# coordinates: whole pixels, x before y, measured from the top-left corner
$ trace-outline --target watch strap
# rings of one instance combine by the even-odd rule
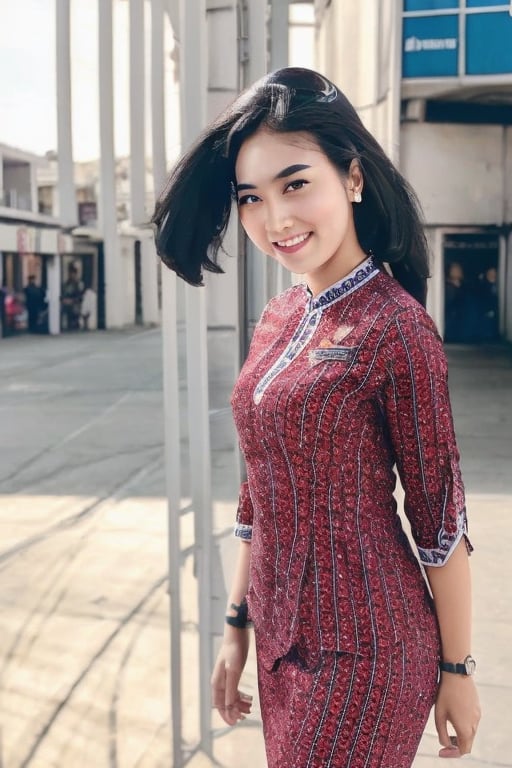
[[[441,671],[458,674],[467,675],[466,667],[464,663],[457,663],[441,662],[440,667]]]
[[[441,671],[468,676],[470,676],[474,674],[476,667],[476,663],[472,656],[468,655],[462,663],[440,662],[439,666]]]

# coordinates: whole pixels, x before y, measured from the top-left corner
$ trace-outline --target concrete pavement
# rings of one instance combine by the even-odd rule
[[[0,666],[0,768],[169,768],[171,764],[169,696],[169,654],[167,576],[167,514],[164,483],[160,332],[155,330],[10,339],[0,342]],[[512,709],[512,604],[510,598],[512,532],[512,357],[510,350],[492,348],[477,351],[460,347],[449,350],[453,405],[467,488],[471,536],[476,550],[473,558],[475,617],[474,647],[484,716],[472,757],[466,763],[477,768],[512,766],[512,745],[509,738]],[[227,579],[234,549],[230,531],[236,503],[237,476],[232,427],[226,412],[234,368],[226,351],[233,343],[228,330],[210,334],[214,524],[221,555],[220,569]],[[184,731],[192,768],[214,765],[205,755],[193,752],[197,737],[197,635],[192,561],[184,559],[183,641],[184,645]],[[263,768],[265,764],[256,701],[254,717],[231,731],[224,731],[216,717],[215,758],[227,768]],[[426,732],[413,768],[433,768],[440,765],[432,722]],[[256,694],[255,660],[251,657],[244,679],[244,689]],[[183,514],[183,547],[190,542],[191,515]],[[188,496],[187,475],[184,471],[183,496]],[[185,458],[186,428],[182,437]]]

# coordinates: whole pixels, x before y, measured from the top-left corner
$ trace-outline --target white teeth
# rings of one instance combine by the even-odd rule
[[[277,241],[277,245],[281,247],[291,247],[295,245],[299,244],[309,237],[309,233],[305,233],[285,241]]]

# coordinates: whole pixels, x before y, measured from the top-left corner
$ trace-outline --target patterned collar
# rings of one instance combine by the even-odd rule
[[[375,263],[371,254],[351,272],[340,280],[317,295],[313,297],[309,288],[306,285],[306,290],[309,297],[309,311],[314,311],[325,308],[340,299],[351,293],[374,277],[380,272],[379,268]]]

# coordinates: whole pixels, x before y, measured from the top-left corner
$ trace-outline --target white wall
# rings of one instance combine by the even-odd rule
[[[427,223],[442,225],[446,224],[467,225],[471,226],[499,224],[503,222],[504,210],[503,199],[505,176],[504,132],[501,126],[419,123],[405,123],[401,131],[401,170],[414,187],[421,201]]]

